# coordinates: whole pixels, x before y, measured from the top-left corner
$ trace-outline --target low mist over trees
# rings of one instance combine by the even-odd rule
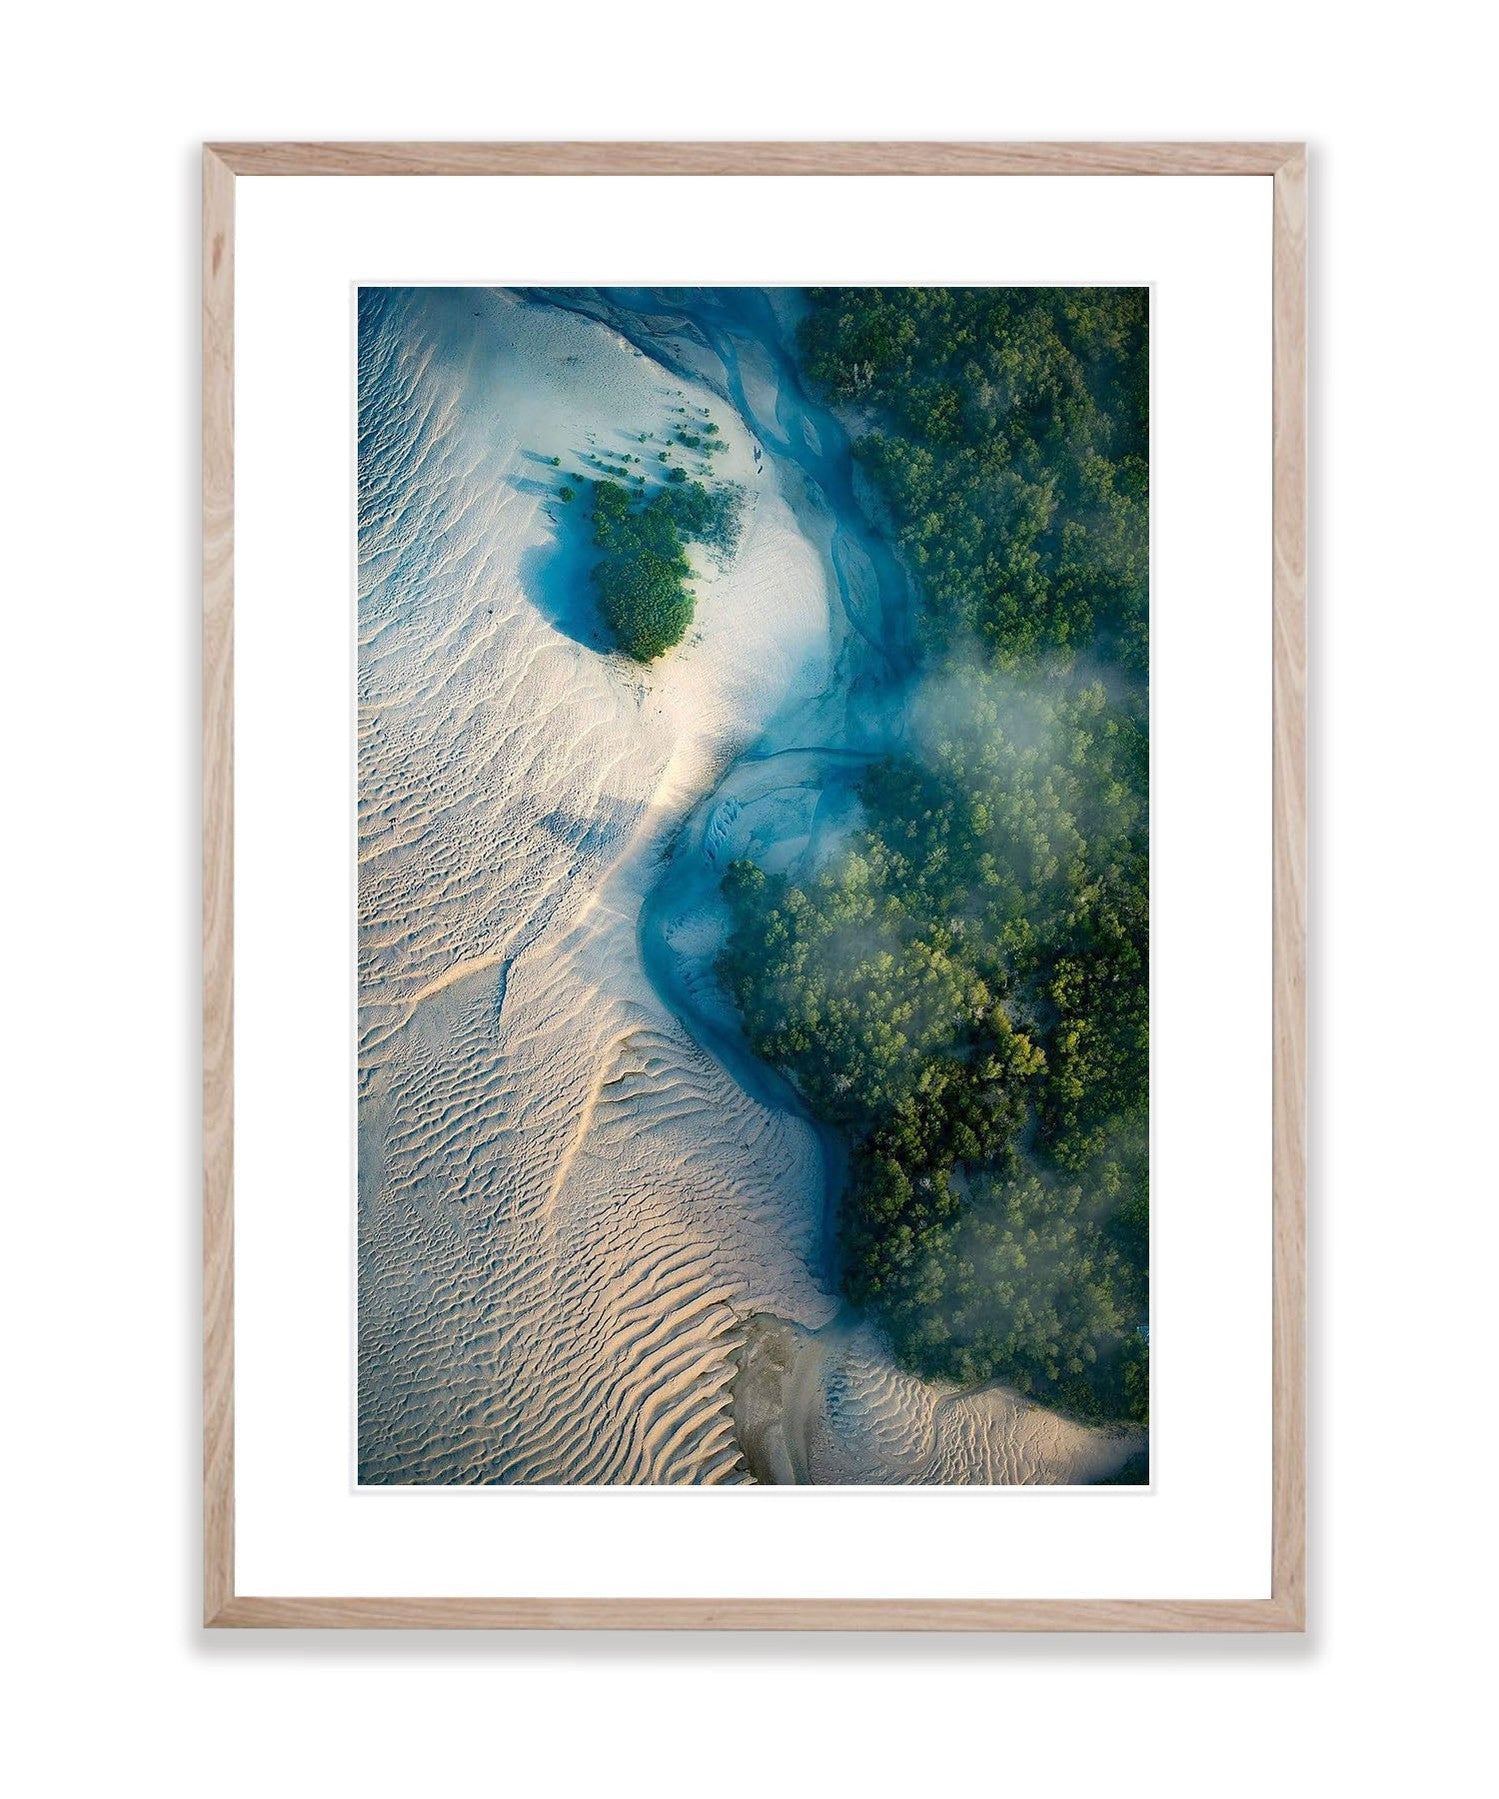
[[[815,291],[802,345],[811,375],[837,398],[871,408],[877,423],[855,448],[888,502],[919,595],[924,662],[900,754],[874,766],[861,787],[865,822],[836,861],[799,883],[738,862],[725,879],[735,925],[721,965],[756,1051],[780,1066],[853,1147],[840,1230],[847,1296],[875,1312],[907,1368],[964,1381],[1000,1378],[1088,1419],[1147,1417],[1148,1124],[1147,297],[1145,290],[883,290]]]

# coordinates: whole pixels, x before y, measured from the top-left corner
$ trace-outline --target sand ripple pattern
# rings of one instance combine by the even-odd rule
[[[736,1388],[736,1423],[752,1469],[760,1480],[791,1484],[886,1485],[899,1484],[1089,1484],[1113,1475],[1145,1444],[1145,1432],[1131,1428],[1092,1428],[1062,1418],[997,1385],[966,1391],[921,1381],[896,1369],[883,1345],[868,1327],[846,1319],[812,1334],[780,1318],[753,1319],[745,1331],[744,1371]]]
[[[696,641],[649,681],[581,641],[586,560],[556,510],[544,461],[598,440],[625,443],[668,420],[679,383],[596,324],[458,290],[364,296],[360,373],[359,819],[360,1477],[370,1482],[721,1482],[746,1478],[733,1433],[730,1385],[746,1316],[771,1307],[816,1326],[834,1307],[813,1278],[822,1191],[820,1148],[805,1123],[748,1098],[670,1016],[643,975],[636,939],[639,909],[665,838],[718,768],[752,740],[789,693],[826,681],[826,603],[817,568],[776,492],[758,492],[737,565],[708,584]],[[750,446],[738,440],[723,462],[752,482]]]

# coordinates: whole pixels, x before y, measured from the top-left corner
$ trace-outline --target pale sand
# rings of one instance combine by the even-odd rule
[[[728,404],[642,355],[605,324],[491,294],[442,289],[392,300],[362,359],[364,453],[378,493],[360,548],[360,1470],[364,1481],[717,1482],[751,1477],[734,1432],[733,1380],[750,1319],[762,1313],[819,1331],[839,1309],[823,1278],[826,1143],[769,1074],[732,1048],[737,1026],[711,975],[725,920],[716,880],[730,857],[750,850],[774,864],[826,853],[857,803],[818,785],[795,753],[721,773],[751,744],[769,752],[836,740],[848,630],[832,595],[828,527],[795,471],[768,453],[759,473],[745,429]],[[1080,1447],[1062,1421],[986,1392],[961,1399],[894,1373],[872,1333],[831,1332],[798,1358],[791,1421],[779,1425],[780,1383],[768,1382],[745,1438],[761,1478],[960,1481],[1089,1479],[1123,1462],[1132,1444]],[[747,490],[744,539],[728,570],[704,568],[694,631],[648,673],[601,651],[588,589],[587,519],[553,497],[586,448],[628,449],[650,478],[679,406],[708,407],[731,446],[713,470]],[[801,1461],[773,1467],[755,1446],[779,1428]],[[755,361],[756,405],[776,406],[771,367]],[[644,956],[695,1029],[686,1031],[646,975]],[[662,849],[676,836],[689,849],[662,883]],[[691,359],[713,380],[716,357],[699,348]]]
[[[808,1271],[817,1256],[822,1190],[819,1144],[805,1123],[752,1102],[669,1016],[642,973],[636,919],[663,840],[693,800],[786,702],[827,683],[827,599],[817,560],[723,404],[712,409],[732,448],[714,468],[750,492],[743,542],[730,571],[704,580],[691,639],[647,675],[566,635],[588,616],[586,545],[558,554],[558,530],[584,535],[582,512],[545,499],[562,475],[536,460],[598,443],[655,457],[638,432],[668,429],[682,384],[590,322],[464,292],[411,300],[386,340],[400,367],[385,374],[377,453],[390,482],[380,513],[394,522],[361,546],[361,1471],[372,1480],[711,1481],[739,1473],[729,1398],[739,1316],[771,1308],[820,1325],[835,1308]]]
[[[777,1484],[1091,1484],[1114,1474],[1146,1444],[1146,1432],[1134,1427],[1092,1428],[1057,1416],[998,1385],[971,1390],[920,1381],[894,1368],[884,1347],[868,1326],[838,1322],[815,1334],[779,1318],[754,1319],[747,1333],[735,1395],[736,1432],[755,1478]]]

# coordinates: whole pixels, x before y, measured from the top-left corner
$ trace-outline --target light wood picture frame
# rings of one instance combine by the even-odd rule
[[[1298,143],[213,143],[203,149],[203,1617],[207,1627],[1294,1632],[1305,1628],[1306,1532],[1306,147]],[[1272,1591],[1267,1599],[1159,1600],[1077,1599],[535,1598],[534,1597],[262,1597],[235,1589],[234,1336],[234,414],[235,181],[241,176],[1269,176],[1273,181],[1273,1299]]]

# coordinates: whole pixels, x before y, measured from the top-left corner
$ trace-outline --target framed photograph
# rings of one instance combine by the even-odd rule
[[[511,144],[218,144],[204,150],[204,1617],[209,1626],[1294,1631],[1304,1628],[1305,154],[1300,144]]]

